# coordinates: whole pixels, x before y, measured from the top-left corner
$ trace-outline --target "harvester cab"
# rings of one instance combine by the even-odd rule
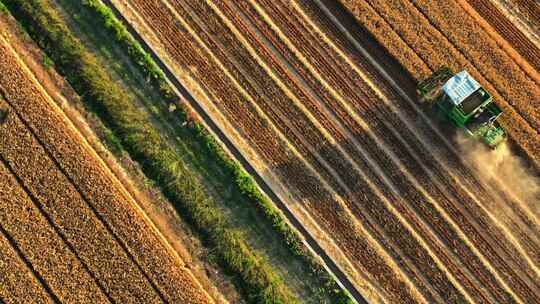
[[[497,122],[498,117],[502,114],[502,110],[494,103],[491,94],[485,90],[466,70],[455,74],[447,67],[442,67],[425,80],[418,85],[417,90],[421,101],[435,105],[436,110],[457,127],[462,128],[468,135],[480,139],[492,149],[496,148],[499,144],[503,142],[506,136],[504,130]]]

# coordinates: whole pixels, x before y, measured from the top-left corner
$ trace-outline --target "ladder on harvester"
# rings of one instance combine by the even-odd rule
[[[443,84],[451,78],[454,74],[450,68],[446,66],[442,66],[429,77],[418,84],[417,89],[417,93],[421,98],[421,102],[428,101],[432,101],[438,96],[441,91]]]

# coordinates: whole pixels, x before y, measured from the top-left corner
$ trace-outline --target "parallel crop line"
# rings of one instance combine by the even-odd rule
[[[244,89],[239,85],[235,79],[215,56],[193,31],[191,27],[185,23],[186,22],[177,15],[175,17],[181,22],[183,27],[187,29],[198,43],[211,57],[217,64],[224,73],[224,74],[228,76],[245,98],[249,100],[253,104],[260,116],[266,120],[270,120],[253,101]],[[310,169],[310,173],[315,176],[319,176],[317,172],[300,154],[288,141],[284,135],[272,124],[269,124],[270,126],[282,141],[289,143],[289,147],[295,156],[299,159]],[[341,210],[345,210],[345,215],[352,219],[353,217],[340,196],[332,190],[330,186],[319,177],[317,178],[322,181],[322,185],[325,190],[332,194],[335,199],[337,200],[338,204],[342,206]],[[385,259],[392,265],[394,269],[399,269],[399,266],[395,265],[393,260],[386,256],[385,250],[380,247],[377,241],[375,241],[368,233],[361,233],[369,238],[370,242],[376,244],[375,247],[380,252],[385,252]],[[362,226],[355,223],[356,227],[363,230]]]
[[[398,111],[393,103],[389,101],[388,97],[350,60],[331,40],[327,38],[325,34],[319,30],[315,25],[313,27],[325,41],[329,45],[339,54],[342,59],[346,61],[349,66],[351,66],[380,98],[382,100],[392,109],[394,114],[398,114],[402,123],[406,124],[412,131],[414,127],[410,125],[409,121],[401,117],[398,113]],[[480,202],[478,196],[469,191],[467,187],[461,183],[460,179],[453,174],[451,170],[447,169],[446,172],[452,177],[452,181],[459,185],[477,204],[480,209],[487,214],[494,223],[508,235],[514,243],[518,243],[512,233],[495,218]],[[403,143],[411,153],[412,156],[416,158],[418,156],[410,149],[408,142],[404,139],[400,133],[390,127],[389,129],[394,133],[396,137],[400,138]],[[517,250],[523,254],[531,267],[538,273],[538,269],[523,250],[519,244]],[[426,167],[424,163],[418,159],[416,159],[418,162],[429,174],[434,175],[431,169]],[[309,18],[301,11],[302,9],[294,1],[293,4],[298,11],[302,13],[304,18],[309,22]],[[415,136],[415,140],[419,141],[423,145],[422,149],[429,150],[427,144],[417,136]],[[437,156],[433,154],[434,159],[438,162],[441,167],[446,168],[446,167]],[[434,177],[434,179],[442,190],[446,188],[446,186],[441,184]]]
[[[297,103],[297,100],[290,91],[277,76],[276,77],[264,61],[254,50],[251,46],[241,35],[242,35],[219,10],[213,3],[209,3],[215,13],[219,15],[222,20],[227,23],[229,28],[234,32],[236,36],[250,52],[253,57],[262,65],[275,82],[279,83],[288,96],[291,96]],[[354,141],[356,146],[361,150],[363,155],[371,162],[373,167],[382,175],[386,175],[382,171],[366,154],[353,136],[339,123],[335,117],[333,117],[339,128],[342,132],[346,133],[348,138]],[[328,132],[312,115],[303,105],[299,104],[298,105],[309,117],[317,127],[324,134],[328,141],[335,145],[337,144],[332,136]],[[365,180],[369,181],[362,171],[347,153],[340,147],[340,151],[344,155],[346,160],[353,165],[353,166]],[[367,124],[358,117],[359,122],[367,132],[371,133]],[[420,237],[416,236],[420,243],[430,252],[428,245]],[[401,216],[394,208],[389,205],[388,201],[385,200],[387,206],[390,210],[394,210],[394,214],[399,217]],[[344,103],[337,94],[333,91],[334,96],[343,103]],[[327,109],[325,108],[326,115],[333,116]],[[437,264],[444,269],[443,264],[437,260]],[[375,186],[370,182],[367,183],[375,190]],[[408,228],[412,231],[415,230],[409,226]],[[435,258],[436,258],[436,254],[430,253]],[[330,88],[326,83],[325,84],[326,87]],[[401,218],[402,222],[406,221]],[[438,299],[443,302],[442,298]],[[345,188],[349,191],[351,189]],[[383,196],[381,192],[380,196]]]
[[[364,128],[371,136],[375,138],[371,131],[365,122],[355,114],[354,115],[360,125],[364,127]],[[334,97],[344,103],[342,99],[337,94],[324,80],[320,80],[323,81],[323,85],[327,88],[333,93]],[[357,148],[358,147],[362,152],[363,150],[356,140],[352,139],[352,137],[348,131],[344,129],[344,127],[338,122],[340,128],[346,132],[349,136],[356,144]],[[388,183],[390,184],[384,173],[383,174],[379,167],[379,169],[375,169],[382,175],[383,175],[383,179]],[[437,256],[432,253],[431,254],[436,260],[438,265],[444,269],[445,268],[440,261],[438,261],[436,257]],[[419,239],[421,244],[429,251],[429,247],[425,247],[427,246],[423,240]],[[316,75],[316,76],[320,78],[320,75],[315,71],[313,71],[313,68],[307,62],[307,64]],[[347,106],[345,105],[348,109],[349,112],[354,113],[354,111]],[[394,191],[398,192],[393,185],[389,185]],[[375,168],[378,168],[378,166],[374,164],[373,165],[373,160],[370,159],[370,160],[372,164]],[[428,194],[424,192],[422,193],[429,199],[430,199]],[[337,120],[332,113],[328,115],[333,116],[334,120]],[[386,149],[384,150],[391,155],[391,153]],[[409,227],[412,231],[416,231],[414,229]],[[328,109],[325,109],[327,113],[328,113]],[[300,53],[299,57],[300,56],[304,57]],[[291,45],[292,49],[293,48],[295,47]],[[402,221],[407,221],[403,219],[402,219]],[[457,281],[453,280],[453,281],[457,283]],[[373,187],[374,187],[372,183],[371,185]],[[413,178],[409,176],[408,174],[408,177]],[[394,212],[397,214],[397,211]],[[359,169],[357,168],[357,170],[361,170]],[[396,209],[392,209],[390,210],[394,210]],[[418,236],[415,237],[419,238]],[[365,152],[362,153],[365,154]]]
[[[385,77],[397,90],[400,94],[403,97],[418,111],[412,100],[400,89],[384,71],[369,55],[362,48],[348,32],[339,23],[323,5],[319,3],[319,6],[324,10],[327,15],[332,16],[330,17],[335,19],[333,20],[340,26],[340,30],[344,32],[349,40],[363,53],[363,55],[370,59],[370,60]],[[436,130],[434,130],[440,137],[440,133]],[[419,112],[426,120],[425,115]],[[446,142],[447,146],[448,144],[445,139],[441,137]],[[451,150],[455,151],[450,147]]]

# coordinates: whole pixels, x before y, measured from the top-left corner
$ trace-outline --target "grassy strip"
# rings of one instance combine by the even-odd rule
[[[268,264],[248,248],[242,236],[235,230],[227,226],[214,201],[209,198],[198,184],[196,178],[186,169],[181,159],[153,127],[146,114],[136,108],[124,91],[113,81],[98,61],[81,43],[73,34],[47,1],[41,0],[22,1],[10,0],[2,0],[23,26],[53,60],[58,69],[89,105],[97,111],[121,140],[122,144],[132,157],[141,164],[146,175],[156,181],[168,198],[172,201],[185,213],[218,255],[225,266],[239,275],[249,300],[254,303],[298,303],[281,279]],[[237,179],[243,183],[251,180],[245,173]],[[156,72],[148,69],[148,73]]]
[[[319,263],[315,261],[311,253],[306,251],[296,231],[287,224],[282,216],[265,196],[261,194],[252,178],[247,174],[239,164],[228,156],[214,138],[200,123],[195,122],[187,126],[196,140],[203,143],[206,148],[206,156],[218,163],[234,180],[237,189],[259,208],[272,225],[283,237],[289,248],[294,255],[302,257],[310,266],[313,272],[322,277],[325,282],[324,286],[333,297],[333,303],[352,303],[348,294],[338,286],[334,279]],[[159,89],[163,98],[168,99],[171,95],[171,91],[162,71],[152,58],[142,47],[136,39],[131,35],[122,22],[118,20],[110,8],[98,0],[83,0],[82,4],[92,9],[95,17],[100,18],[105,26],[116,38],[118,42],[122,43],[133,63],[140,67],[143,74],[153,80],[153,84]],[[180,112],[184,119],[188,118],[186,112],[180,108]]]

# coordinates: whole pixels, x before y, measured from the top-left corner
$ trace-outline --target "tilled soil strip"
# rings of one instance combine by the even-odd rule
[[[127,300],[157,302],[166,301],[179,302],[206,303],[209,299],[186,270],[166,252],[154,233],[127,203],[126,194],[117,189],[118,184],[110,179],[103,167],[96,165],[97,159],[93,158],[81,141],[54,110],[50,109],[45,96],[36,86],[27,86],[33,81],[20,67],[14,57],[5,56],[1,63],[5,71],[0,78],[0,83],[11,104],[26,122],[37,137],[33,138],[29,133],[25,139],[28,147],[36,147],[34,152],[43,157],[29,158],[32,162],[39,161],[50,168],[52,175],[69,185],[60,189],[48,189],[51,195],[59,195],[59,202],[71,196],[78,204],[84,220],[78,219],[76,215],[62,217],[57,220],[69,222],[78,221],[90,233],[89,242],[80,243],[81,256],[100,261],[103,265],[92,269],[103,282],[104,287],[111,297],[123,301]],[[22,166],[16,160],[24,156],[11,154],[17,145],[13,143],[6,153],[6,159],[13,162],[13,167],[25,182],[29,183],[28,189],[34,189],[30,181],[35,178],[28,168],[40,166]],[[125,269],[111,274],[110,269]],[[64,209],[68,212],[73,208],[55,208],[55,210]],[[33,102],[28,103],[28,96],[33,96]],[[96,242],[95,246],[89,246],[91,242]],[[42,150],[41,144],[48,150]],[[51,178],[43,175],[42,179]]]

